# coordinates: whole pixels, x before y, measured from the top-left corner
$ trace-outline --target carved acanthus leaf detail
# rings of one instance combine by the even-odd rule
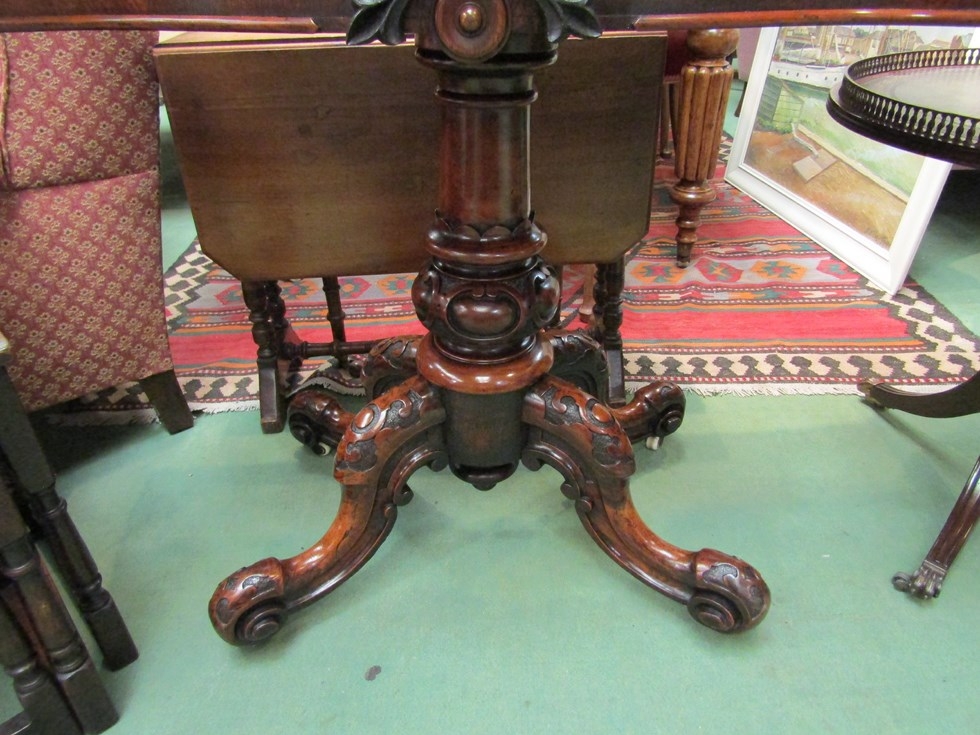
[[[403,22],[407,7],[413,0],[352,0],[357,8],[347,32],[347,43],[351,45],[361,45],[377,40],[387,45],[397,45],[404,42],[406,38]]]
[[[549,42],[556,43],[571,35],[583,38],[598,38],[601,34],[601,28],[598,21],[589,4],[590,0],[535,0],[544,14]]]

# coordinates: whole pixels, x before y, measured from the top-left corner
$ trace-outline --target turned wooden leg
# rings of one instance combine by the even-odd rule
[[[61,691],[67,700],[83,731],[97,733],[109,729],[118,719],[118,715],[67,610],[21,520],[11,497],[5,492],[0,492],[0,573],[11,585],[6,591],[32,627]]]
[[[333,343],[338,345],[346,342],[345,317],[340,296],[340,286],[338,277],[323,277],[322,282],[327,304],[327,316],[331,329]],[[347,354],[340,353],[337,358],[339,366],[346,367],[349,361]]]
[[[112,597],[102,585],[102,577],[81,535],[69,515],[66,502],[56,491],[55,477],[5,370],[0,367],[0,462],[8,463],[16,486],[8,488],[0,475],[0,494],[15,494],[29,510],[33,519],[52,552],[55,564],[102,652],[106,667],[114,670],[125,666],[138,658],[138,651]]]
[[[369,404],[354,417],[338,448],[334,475],[343,487],[340,509],[331,527],[317,543],[297,556],[284,560],[269,557],[237,572],[224,581],[215,592],[208,607],[215,630],[230,644],[248,644],[260,642],[278,631],[290,613],[321,598],[348,579],[367,562],[388,535],[396,519],[397,507],[410,501],[412,494],[406,483],[412,472],[428,464],[438,469],[447,463],[440,424],[446,419],[439,392],[419,377],[414,377]]]
[[[972,531],[980,517],[980,490],[977,485],[980,480],[980,457],[977,462],[940,533],[917,571],[911,574],[899,573],[893,577],[893,585],[899,590],[921,598],[935,598],[939,595],[947,573]]]
[[[523,418],[530,431],[524,453],[524,463],[533,470],[547,463],[563,475],[562,493],[574,501],[581,521],[598,545],[617,563],[651,588],[687,606],[691,615],[701,623],[719,632],[738,632],[752,628],[762,620],[769,608],[769,590],[754,568],[736,558],[711,549],[689,552],[669,544],[652,532],[641,520],[630,498],[628,480],[635,468],[629,439],[606,406],[567,383],[547,376],[526,394]]]
[[[587,324],[591,323],[594,315],[596,304],[597,274],[597,268],[596,264],[585,264],[583,267],[585,273],[583,283],[583,294],[582,301],[578,310],[579,320]]]
[[[679,98],[675,131],[675,171],[678,181],[671,189],[670,197],[680,207],[677,219],[677,265],[684,267],[690,263],[693,248],[696,243],[701,211],[704,206],[714,200],[716,193],[709,183],[716,168],[733,71],[726,58],[734,51],[738,40],[738,31],[734,29],[688,31],[687,46],[691,58],[681,72]]]
[[[294,366],[292,358],[285,354],[285,345],[300,342],[285,317],[285,305],[281,297],[281,289],[275,281],[242,282],[244,300],[249,312],[252,336],[257,348],[257,364],[259,383],[260,422],[263,433],[278,433],[285,427],[285,397],[288,378]]]
[[[23,709],[23,714],[29,723],[30,730],[17,730],[11,721],[0,724],[0,732],[26,732],[32,735],[80,735],[81,731],[68,706],[62,697],[52,677],[40,660],[23,626],[25,622],[23,612],[13,609],[14,601],[7,584],[0,588],[0,664],[12,679],[16,695]]]

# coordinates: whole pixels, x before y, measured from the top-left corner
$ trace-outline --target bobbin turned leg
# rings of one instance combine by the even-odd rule
[[[277,433],[283,430],[286,418],[286,408],[285,399],[289,377],[298,367],[298,362],[287,355],[287,345],[299,343],[299,339],[291,327],[286,316],[286,307],[281,295],[281,288],[276,281],[242,281],[244,301],[248,309],[252,336],[257,348],[256,358],[259,382],[260,422],[263,433]]]
[[[266,558],[229,576],[216,590],[208,606],[213,626],[222,638],[233,644],[255,644],[277,633],[291,612],[317,601],[345,581],[366,563],[389,534],[397,515],[397,507],[412,500],[407,478],[418,468],[428,464],[437,469],[446,464],[440,424],[446,418],[438,392],[416,376],[366,406],[353,418],[338,448],[334,477],[344,486],[339,511],[331,527],[317,543],[299,555],[284,560]]]
[[[769,606],[769,590],[755,569],[739,559],[711,549],[690,552],[671,545],[653,533],[641,520],[629,496],[628,477],[635,471],[629,440],[608,408],[570,384],[547,376],[526,395],[523,417],[530,430],[524,453],[524,463],[533,470],[547,463],[563,475],[562,493],[576,502],[576,508],[583,525],[602,549],[615,561],[649,587],[687,606],[692,616],[706,626],[721,632],[738,632],[752,628],[764,618]]]

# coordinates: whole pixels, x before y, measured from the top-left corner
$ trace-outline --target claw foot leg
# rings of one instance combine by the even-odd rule
[[[364,407],[352,420],[339,444],[334,475],[343,487],[339,512],[329,529],[317,543],[299,555],[283,560],[268,558],[237,571],[220,584],[211,599],[208,609],[216,632],[230,644],[255,644],[279,632],[291,612],[317,601],[348,579],[370,559],[390,533],[397,515],[397,507],[408,503],[413,495],[406,482],[414,471],[425,464],[438,469],[447,464],[440,425],[446,417],[438,392],[416,376]]]
[[[694,553],[671,545],[652,532],[639,517],[629,494],[628,478],[635,469],[629,438],[613,416],[615,412],[568,383],[547,376],[526,394],[523,418],[530,431],[522,460],[532,470],[547,464],[559,471],[564,479],[561,492],[574,501],[582,524],[599,546],[617,563],[649,587],[685,605],[697,621],[719,632],[740,632],[756,626],[767,613],[771,596],[765,582],[752,566],[735,557],[708,548]]]
[[[913,574],[897,573],[892,580],[894,588],[920,598],[934,598],[939,596],[946,575],[974,528],[980,516],[980,457],[976,463],[944,525],[918,570]]]
[[[898,590],[922,599],[928,599],[938,597],[947,573],[949,569],[925,559],[914,574],[900,573],[895,574],[892,579],[893,586]]]

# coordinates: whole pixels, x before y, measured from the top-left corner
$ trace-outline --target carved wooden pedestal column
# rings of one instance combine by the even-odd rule
[[[442,108],[439,201],[425,244],[429,257],[414,284],[412,302],[429,333],[420,339],[387,340],[370,354],[364,371],[372,401],[352,418],[343,414],[325,391],[303,399],[315,434],[339,436],[334,477],[344,486],[339,514],[322,539],[302,554],[286,560],[265,559],[230,576],[215,592],[209,609],[217,632],[231,643],[255,643],[278,631],[289,613],[324,596],[356,572],[388,536],[399,508],[412,498],[407,480],[418,467],[449,468],[461,479],[484,491],[511,475],[521,462],[534,470],[548,463],[563,476],[562,492],[573,501],[586,531],[616,562],[652,588],[686,605],[696,620],[728,633],[751,628],[764,618],[769,602],[768,588],[750,565],[714,550],[684,551],[656,536],[639,517],[630,499],[628,479],[635,469],[631,440],[673,433],[683,420],[684,396],[676,386],[661,382],[643,388],[625,408],[610,408],[588,392],[604,381],[601,347],[587,337],[545,331],[561,305],[558,274],[541,258],[548,238],[533,218],[529,180],[529,143],[534,71],[556,59],[558,41],[570,32],[594,37],[600,30],[586,3],[574,0],[417,0],[406,17],[414,20],[418,59],[437,73],[437,96]],[[401,42],[406,2],[363,1],[363,10],[353,19],[348,40]]]
[[[726,58],[734,51],[738,41],[738,31],[734,29],[689,31],[686,44],[691,58],[682,70],[675,136],[675,173],[678,179],[670,193],[671,199],[680,206],[677,221],[677,264],[686,267],[690,262],[693,248],[696,243],[701,211],[704,206],[714,200],[716,193],[709,183],[716,168],[733,71]]]

